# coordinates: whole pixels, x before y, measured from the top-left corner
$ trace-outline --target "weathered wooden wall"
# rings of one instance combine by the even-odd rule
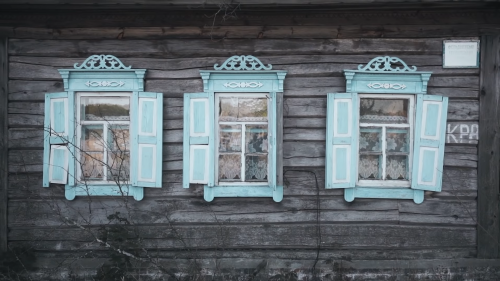
[[[482,36],[482,56],[489,59],[483,59],[481,80],[480,123],[483,129],[481,132],[481,141],[478,154],[480,158],[478,169],[479,180],[478,183],[478,224],[482,227],[478,227],[478,256],[488,258],[496,258],[499,254],[499,244],[494,242],[500,242],[500,218],[499,214],[500,192],[500,172],[499,168],[500,160],[500,136],[497,135],[500,124],[500,71],[499,67],[500,63],[500,35],[494,36]]]
[[[8,95],[8,55],[7,44],[9,39],[0,36],[0,252],[7,251],[7,205],[8,197],[7,193],[8,179],[8,138],[7,125],[8,115],[7,111]]]
[[[479,69],[442,69],[442,39],[477,39],[483,28],[498,27],[500,16],[452,13],[430,19],[410,13],[380,15],[370,20],[381,25],[359,25],[368,20],[359,15],[334,19],[318,15],[307,18],[254,16],[229,21],[212,29],[197,23],[210,24],[211,19],[185,20],[180,16],[176,25],[156,26],[153,20],[143,27],[72,28],[8,27],[1,29],[13,37],[9,42],[9,86],[8,90],[9,162],[8,208],[9,246],[32,246],[43,260],[42,267],[52,267],[77,251],[81,257],[105,257],[104,249],[91,234],[111,221],[106,217],[117,212],[131,221],[142,236],[142,246],[165,257],[186,257],[196,249],[198,255],[212,258],[214,251],[227,258],[267,259],[272,258],[314,260],[320,246],[320,260],[379,260],[476,258],[477,158],[479,107]],[[345,202],[342,190],[324,190],[326,93],[346,91],[342,69],[354,69],[378,55],[397,56],[422,71],[433,71],[428,93],[449,96],[448,131],[442,193],[426,193],[424,202],[418,206],[409,200],[356,199],[353,203]],[[64,90],[57,68],[69,68],[93,54],[114,54],[127,65],[147,69],[146,90],[164,93],[164,122],[163,189],[146,188],[144,201],[138,202],[112,198],[78,198],[74,201],[65,201],[62,187],[41,188],[44,93]],[[274,203],[271,199],[249,198],[217,198],[211,203],[204,202],[202,186],[182,189],[182,141],[183,93],[202,91],[202,82],[197,70],[210,68],[235,54],[252,54],[277,69],[287,70],[284,97],[284,165],[286,186],[282,203]],[[88,232],[72,225],[74,221],[89,228]],[[110,24],[104,20],[87,25]]]

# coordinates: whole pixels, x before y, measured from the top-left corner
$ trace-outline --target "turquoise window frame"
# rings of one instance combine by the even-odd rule
[[[133,69],[129,66],[125,66],[119,59],[111,55],[91,55],[80,66],[76,62],[73,69],[58,69],[63,80],[65,93],[46,93],[45,105],[43,186],[48,188],[51,182],[65,184],[65,198],[72,201],[77,196],[132,196],[136,200],[142,200],[144,196],[144,187],[161,187],[162,135],[163,95],[159,93],[152,93],[144,92],[144,80],[146,69]],[[76,123],[80,117],[76,115],[77,98],[79,93],[97,93],[95,92],[114,93],[128,93],[130,97],[130,162],[130,179],[124,185],[100,183],[93,184],[90,182],[83,184],[77,180],[77,161],[75,156],[78,152],[76,136]],[[53,127],[51,120],[54,109],[50,107],[52,99],[67,99],[67,111],[58,115],[67,121],[67,127],[62,136],[52,136]],[[58,148],[66,146],[68,159],[64,165],[53,165],[54,159],[51,159],[51,148],[56,144]],[[153,147],[155,152],[155,160],[147,162],[151,171],[143,172],[147,169],[138,166],[144,146]],[[145,113],[139,116],[141,102],[152,102],[154,110],[147,109],[155,113]],[[153,130],[155,136],[141,135],[140,128],[143,124],[147,124],[149,131]],[[54,174],[59,175],[67,173],[67,180],[53,179]],[[144,180],[143,173],[152,177]],[[153,123],[155,128],[151,128],[151,119],[156,119]]]
[[[427,95],[427,85],[432,72],[418,71],[415,66],[411,67],[397,57],[386,56],[373,58],[366,66],[359,65],[358,70],[343,70],[346,78],[346,93],[331,93],[327,94],[328,101],[326,151],[326,189],[345,188],[345,200],[351,202],[356,198],[413,199],[418,205],[424,201],[424,191],[441,191],[442,183],[442,171],[444,154],[445,132],[448,98],[437,95]],[[358,140],[359,118],[359,99],[358,94],[376,94],[389,96],[393,94],[402,95],[413,95],[415,102],[414,134],[412,155],[413,159],[410,178],[410,187],[357,186]],[[345,123],[350,124],[350,130],[338,133],[340,129],[334,130],[336,126],[344,128]],[[429,106],[434,104],[440,105],[440,111],[431,111]],[[425,116],[427,121],[434,119],[439,122],[424,122],[420,117]],[[428,167],[425,172],[423,166]],[[341,102],[344,106],[338,107]],[[418,165],[423,162],[427,165]]]
[[[204,199],[209,202],[218,197],[271,197],[275,202],[279,202],[283,199],[282,156],[281,150],[282,144],[282,118],[283,82],[287,72],[283,70],[272,70],[272,65],[265,65],[256,57],[243,55],[230,57],[220,66],[214,64],[214,70],[200,70],[200,74],[203,80],[203,93],[186,93],[184,99],[184,125],[183,188],[189,188],[191,184],[204,184]],[[237,185],[224,184],[217,185],[214,165],[217,165],[215,136],[216,128],[215,111],[216,101],[215,94],[230,93],[236,95],[258,93],[268,94],[270,100],[268,109],[269,143],[271,147],[269,154],[269,164],[268,184],[241,183]],[[202,120],[204,115],[208,119],[206,124],[195,123],[193,119]],[[204,104],[208,105],[208,109],[202,109]],[[197,117],[201,109],[204,114]],[[194,102],[198,110],[194,112]],[[199,133],[193,132],[196,126]]]

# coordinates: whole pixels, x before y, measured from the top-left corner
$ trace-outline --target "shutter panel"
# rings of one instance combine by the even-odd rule
[[[132,99],[132,113],[131,124],[133,128],[132,135],[133,133],[131,152],[131,180],[133,186],[144,187],[162,187],[162,174],[163,120],[163,93],[141,92],[134,92]]]
[[[214,165],[213,140],[214,136],[213,132],[214,106],[213,93],[192,93],[184,95],[184,128],[183,151],[183,187],[188,189],[190,183],[214,185]]]
[[[414,189],[434,191],[441,191],[444,155],[445,133],[448,102],[448,98],[446,97],[431,95],[417,95],[417,105],[414,148],[412,174],[412,180],[411,187]]]
[[[70,110],[67,91],[59,93],[52,93],[46,94],[45,99],[44,137],[43,186],[48,187],[50,183],[66,184],[68,177],[68,169],[69,159],[68,146],[70,139],[73,135],[70,131]]]
[[[68,170],[69,158],[69,154],[67,146],[63,145],[51,145],[50,151],[50,155],[49,166],[50,164],[49,173],[49,182],[53,183],[66,184],[67,182]]]
[[[283,198],[283,150],[283,93],[270,92],[271,102],[269,106],[269,149],[269,170],[268,181],[269,185],[273,190],[273,200],[276,202],[281,202]]]
[[[326,158],[326,188],[347,188],[354,187],[356,182],[358,135],[357,137],[358,115],[358,102],[356,93],[340,93],[332,94],[328,94],[327,109],[327,135]]]

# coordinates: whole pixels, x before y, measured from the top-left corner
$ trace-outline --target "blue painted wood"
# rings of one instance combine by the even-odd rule
[[[271,65],[265,66],[256,58],[252,56],[233,56],[224,62],[222,66],[214,65],[215,70],[200,70],[200,74],[203,80],[203,97],[208,98],[209,110],[208,114],[200,107],[195,111],[204,114],[196,124],[201,124],[201,120],[209,119],[208,154],[208,181],[204,189],[204,197],[206,201],[211,201],[216,197],[271,197],[277,202],[281,201],[283,196],[283,187],[278,185],[278,178],[283,175],[277,175],[276,171],[281,171],[281,167],[277,167],[279,161],[277,153],[277,126],[283,126],[277,122],[280,117],[277,110],[279,93],[283,93],[283,81],[286,75],[286,71],[276,70],[271,70]],[[216,105],[214,92],[227,92],[236,94],[241,93],[269,93],[270,101],[268,109],[269,123],[269,170],[268,187],[247,185],[235,186],[215,186],[216,149],[215,138],[215,109]],[[206,139],[190,135],[190,119],[191,104],[189,100],[200,94],[185,94],[184,105],[184,157],[183,188],[189,187],[189,181],[190,170],[195,166],[190,162],[189,145],[201,145]],[[201,169],[198,163],[195,169]],[[198,127],[193,131],[198,132]],[[199,173],[200,177],[205,174]]]
[[[422,155],[422,159],[419,161],[423,162],[422,169],[421,180],[425,182],[432,182],[434,179],[434,170],[435,164],[433,164],[437,161],[436,154],[437,151],[433,151],[425,150]]]
[[[153,114],[154,110],[154,104],[156,103],[149,101],[145,101],[141,103],[142,107],[142,112],[143,112],[142,116],[139,116],[140,118],[142,133],[152,133],[154,132],[153,123],[153,119],[155,118]]]
[[[354,187],[357,176],[357,171],[356,167],[357,159],[357,139],[358,113],[359,115],[357,93],[329,93],[327,103],[327,145],[326,149],[327,153],[326,158],[326,188],[347,188]]]
[[[150,92],[137,92],[137,107],[142,105],[142,110],[131,112],[132,116],[131,120],[141,120],[141,126],[137,126],[134,131],[137,136],[137,142],[132,144],[132,151],[133,159],[140,159],[141,166],[137,167],[138,169],[131,172],[131,177],[134,173],[138,173],[137,177],[132,177],[132,185],[138,187],[151,187],[162,188],[162,174],[163,122],[163,94]],[[142,112],[142,116],[137,115]]]
[[[416,96],[415,132],[411,184],[412,189],[405,188],[358,187],[345,189],[345,200],[350,202],[357,198],[380,198],[413,199],[415,203],[422,203],[424,199],[424,190],[441,191],[442,171],[444,156],[444,141],[448,99],[444,97],[425,95],[431,72],[417,71],[416,67],[410,67],[399,58],[386,56],[374,58],[365,66],[359,65],[358,70],[344,70],[347,94],[328,94],[326,166],[326,182],[327,188],[334,188],[333,182],[334,166],[338,166],[345,162],[345,156],[342,149],[334,151],[334,145],[356,143],[359,141],[346,137],[336,140],[333,136],[333,127],[337,126],[339,132],[346,132],[342,121],[334,122],[334,99],[339,98],[344,98],[352,93],[412,94]],[[357,165],[358,150],[356,146],[352,154],[352,166]],[[353,123],[353,138],[357,138],[359,125],[357,119]],[[344,170],[340,168],[334,171],[341,179],[345,175]],[[428,104],[424,109],[424,101],[433,101],[441,104],[441,112],[438,104]],[[418,184],[419,180],[426,182],[430,181],[434,184]],[[331,159],[336,151],[339,155],[339,159]],[[359,112],[357,104],[354,111],[357,118]],[[357,179],[357,173],[353,173],[353,177]],[[394,66],[397,62],[401,67]]]
[[[190,155],[191,151],[191,145],[200,145],[207,146],[207,151],[210,141],[211,141],[209,136],[191,136],[192,129],[197,134],[210,135],[209,128],[205,128],[205,118],[209,118],[205,111],[204,103],[209,103],[209,93],[184,93],[184,113],[183,152],[183,188],[189,188],[191,181],[191,175],[195,176],[198,179],[205,179],[205,175],[210,171],[204,171],[204,167],[197,166],[196,168],[201,170],[194,171],[190,168],[195,164],[191,163],[192,155]],[[203,109],[201,112],[196,110],[192,104],[199,108],[203,103]],[[195,128],[191,128],[192,121],[196,124]],[[202,160],[208,161],[204,158],[209,156],[204,155]],[[195,120],[191,120],[192,115]],[[198,153],[197,157],[202,157]]]
[[[336,148],[335,171],[336,169],[336,180],[346,180],[347,178],[348,157],[347,152],[348,154],[347,148]]]
[[[205,194],[209,195],[204,197],[208,202],[207,197],[212,199],[218,197],[272,197],[275,202],[280,202],[282,199],[282,191],[283,187],[279,186],[276,191],[269,186],[247,186],[245,189],[240,186],[219,186],[209,187],[205,185],[204,190]]]
[[[56,114],[52,114],[51,101],[54,99],[68,99],[68,92],[61,92],[59,93],[47,93],[45,96],[45,104],[44,127],[44,143],[43,166],[43,174],[42,187],[49,187],[50,183],[49,180],[50,154],[51,140],[54,140],[54,144],[67,144],[69,141],[69,132],[65,132],[58,127],[58,133],[54,135],[54,131],[51,127],[51,118],[60,117]],[[63,120],[68,120],[67,116]],[[64,124],[62,127],[64,128]]]
[[[444,153],[448,102],[448,98],[434,95],[422,95],[417,98],[417,104],[415,132],[413,159],[412,180],[411,189],[434,191],[439,192],[442,187],[442,175],[444,160]],[[438,109],[441,104],[441,110]]]
[[[69,107],[68,114],[69,117],[68,122],[68,129],[69,139],[70,143],[75,144],[77,143],[75,129],[76,122],[75,119],[76,114],[75,111],[75,91],[68,91],[68,103]],[[70,158],[69,161],[68,172],[68,182],[67,186],[76,186],[76,168],[80,166],[74,161]],[[77,154],[77,149],[75,145],[69,145],[68,148],[70,157],[73,157]]]
[[[194,127],[193,129],[195,133],[206,133],[207,128],[206,128],[205,123],[205,119],[210,117],[208,115],[208,112],[205,111],[206,106],[206,102],[196,102],[196,100],[193,104],[193,108],[192,109],[194,112],[193,116],[194,120],[193,121]]]
[[[141,172],[141,178],[146,179],[153,179],[153,175],[154,163],[150,160],[154,159],[154,151],[152,147],[145,147],[139,150],[139,156],[141,159],[141,167],[139,167],[139,168]]]
[[[273,69],[271,63],[266,66],[257,58],[253,56],[249,55],[242,55],[240,56],[233,56],[229,58],[220,66],[217,64],[213,65],[215,70],[269,70]]]
[[[277,161],[276,162],[277,152],[276,142],[277,128],[277,114],[276,110],[277,104],[277,92],[270,92],[270,104],[268,113],[269,119],[269,134],[270,132],[269,141],[269,168],[268,183],[270,187],[274,190],[276,190],[277,182],[277,177],[276,173],[277,165],[276,167]]]
[[[208,186],[212,187],[215,186],[215,166],[217,163],[215,157],[217,144],[215,142],[215,130],[216,132],[215,125],[216,127],[215,120],[215,96],[214,92],[208,92],[209,112],[209,116],[214,116],[214,118],[208,118],[209,122],[209,139],[208,150],[209,156],[208,161],[209,159],[208,172]]]
[[[196,148],[192,150],[193,155],[192,158],[194,163],[192,163],[192,179],[198,181],[204,181],[207,177],[208,179],[208,174],[207,176],[208,171],[206,168],[206,164],[208,160],[208,150],[207,150],[205,145],[203,145],[201,149],[196,149]]]
[[[200,73],[203,79],[204,85],[204,91],[209,92],[248,92],[246,93],[256,92],[260,93],[265,92],[283,92],[283,82],[287,72],[280,70],[258,71],[234,71],[212,70],[200,70]]]
[[[67,171],[66,170],[67,157],[68,157],[66,149],[62,149],[54,149],[53,151],[53,155],[51,155],[53,158],[51,162],[52,162],[51,168],[52,170],[52,180],[61,181],[65,181]]]
[[[138,92],[144,90],[144,83],[145,69],[133,69],[129,66],[125,66],[119,59],[110,55],[93,55],[88,58],[80,65],[76,62],[73,69],[58,69],[64,83],[64,89],[68,92],[50,94],[46,95],[45,112],[45,127],[49,128],[51,112],[60,117],[53,127],[57,132],[61,132],[66,125],[61,120],[68,120],[66,137],[51,135],[47,129],[44,136],[44,172],[43,186],[49,186],[48,177],[48,167],[45,163],[49,163],[50,145],[76,144],[75,133],[75,92],[133,92],[131,99],[131,123],[130,127],[131,149],[131,183],[135,185],[130,187],[130,192],[125,193],[119,192],[116,185],[83,185],[75,180],[76,170],[78,166],[75,159],[71,159],[68,163],[68,182],[65,188],[65,195],[68,200],[72,200],[77,196],[92,196],[121,195],[134,196],[135,200],[140,200],[144,197],[143,186],[161,187],[162,141],[162,123],[163,106],[161,93],[154,93]],[[61,108],[58,103],[51,109],[50,99],[66,97],[68,108],[67,116],[61,118]],[[138,163],[141,155],[145,166],[143,176],[152,177],[150,181],[138,181]],[[142,104],[144,116],[138,116],[138,104],[140,98],[153,98],[156,102],[146,101]],[[68,145],[69,153],[72,157],[78,154],[78,149],[73,145]],[[139,144],[144,145],[142,150],[150,154],[140,155]],[[139,132],[139,123],[141,126],[142,132]],[[57,177],[60,172],[56,172]],[[85,187],[86,191],[81,190]],[[151,165],[150,169],[147,165]]]
[[[206,137],[189,137],[189,143],[192,144],[208,144],[209,142],[209,138],[208,136]]]
[[[334,163],[333,165],[333,122],[334,124],[333,115],[333,105],[335,94],[331,93],[327,93],[327,111],[326,146],[325,172],[325,179],[326,189],[330,189],[333,188],[333,179],[332,181]]]
[[[403,61],[396,57],[383,56],[385,57],[377,57],[373,59],[365,66],[359,65],[357,70],[344,70],[346,81],[346,92],[369,93],[384,93],[423,94],[427,92],[427,85],[431,72],[416,71],[416,66],[410,67]],[[394,64],[402,65],[396,67]]]
[[[428,117],[425,121],[425,128],[424,135],[427,136],[435,136],[437,133],[439,122],[435,121],[440,119],[439,112],[439,105],[434,104],[427,106],[427,113]]]
[[[359,187],[354,188],[350,188],[345,190],[345,201],[352,202],[356,198],[367,198],[390,199],[413,199],[415,203],[419,204],[423,202],[424,192],[420,190],[414,190],[406,188],[385,188],[383,189],[379,188]]]

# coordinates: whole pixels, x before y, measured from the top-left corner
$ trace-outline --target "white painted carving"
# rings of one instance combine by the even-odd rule
[[[223,85],[227,88],[259,88],[263,86],[263,83],[259,82],[228,82]]]
[[[121,87],[126,84],[122,81],[88,81],[84,84],[88,87]]]
[[[376,82],[374,83],[370,83],[367,85],[369,88],[378,89],[390,89],[401,90],[406,88],[406,86],[405,84],[397,83],[380,83]]]

